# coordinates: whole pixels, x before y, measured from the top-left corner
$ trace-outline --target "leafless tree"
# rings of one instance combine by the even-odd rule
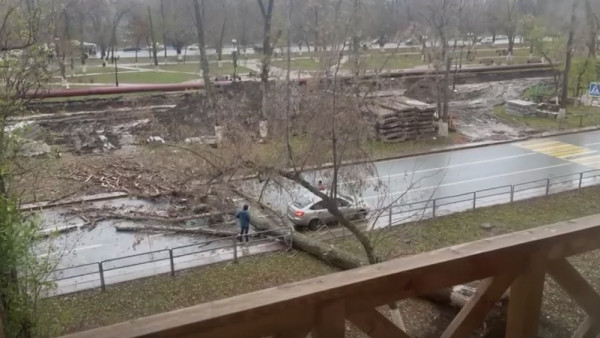
[[[214,108],[214,95],[211,81],[210,80],[210,76],[208,60],[205,47],[205,41],[204,20],[203,16],[204,14],[201,10],[199,0],[192,0],[194,8],[195,22],[197,33],[198,44],[200,52],[201,64],[207,100],[208,102],[208,107]]]
[[[574,49],[574,44],[576,25],[576,21],[577,17],[576,15],[578,6],[580,0],[572,0],[571,19],[570,19],[568,36],[567,40],[565,60],[565,67],[563,72],[561,96],[561,103],[560,101],[561,108],[566,108],[568,104],[568,97],[569,75],[571,70],[571,66]]]
[[[266,102],[269,91],[269,76],[271,59],[273,52],[273,48],[271,36],[273,11],[275,2],[274,0],[267,0],[266,4],[263,0],[257,0],[258,5],[263,19],[263,34],[262,57],[261,86],[260,99],[260,114],[262,118],[261,127],[261,137],[268,137],[268,124],[265,124],[267,120],[266,107]]]

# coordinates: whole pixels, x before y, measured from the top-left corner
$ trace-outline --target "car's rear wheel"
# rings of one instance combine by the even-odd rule
[[[319,229],[322,225],[322,223],[320,219],[314,219],[310,221],[308,226],[310,230],[312,230],[314,231]]]
[[[366,219],[368,214],[368,212],[367,211],[363,209],[358,212],[358,219]]]

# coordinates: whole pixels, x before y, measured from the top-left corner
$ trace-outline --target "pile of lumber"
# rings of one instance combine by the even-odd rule
[[[366,114],[374,129],[374,134],[377,139],[389,142],[398,142],[428,137],[435,135],[434,119],[435,115],[435,107],[420,101],[410,99],[403,97],[388,97],[374,100],[370,102],[366,105]]]
[[[521,100],[511,100],[506,103],[506,113],[519,116],[535,116],[537,112],[537,103],[533,102]]]

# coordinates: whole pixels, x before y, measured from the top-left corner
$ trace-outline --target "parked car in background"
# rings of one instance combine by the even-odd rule
[[[336,218],[327,209],[323,200],[319,197],[311,193],[306,193],[288,204],[287,213],[288,219],[296,226],[303,227],[307,227],[312,230],[316,230],[323,225],[336,222]],[[353,220],[366,218],[370,209],[367,203],[361,199],[338,194],[336,201],[338,208],[347,218]],[[324,191],[325,195],[330,192]]]

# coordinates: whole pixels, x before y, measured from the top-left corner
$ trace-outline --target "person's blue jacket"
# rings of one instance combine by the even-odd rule
[[[241,228],[248,228],[250,225],[250,215],[248,211],[246,210],[241,210],[237,212],[236,217],[237,218],[239,219],[239,223]]]

